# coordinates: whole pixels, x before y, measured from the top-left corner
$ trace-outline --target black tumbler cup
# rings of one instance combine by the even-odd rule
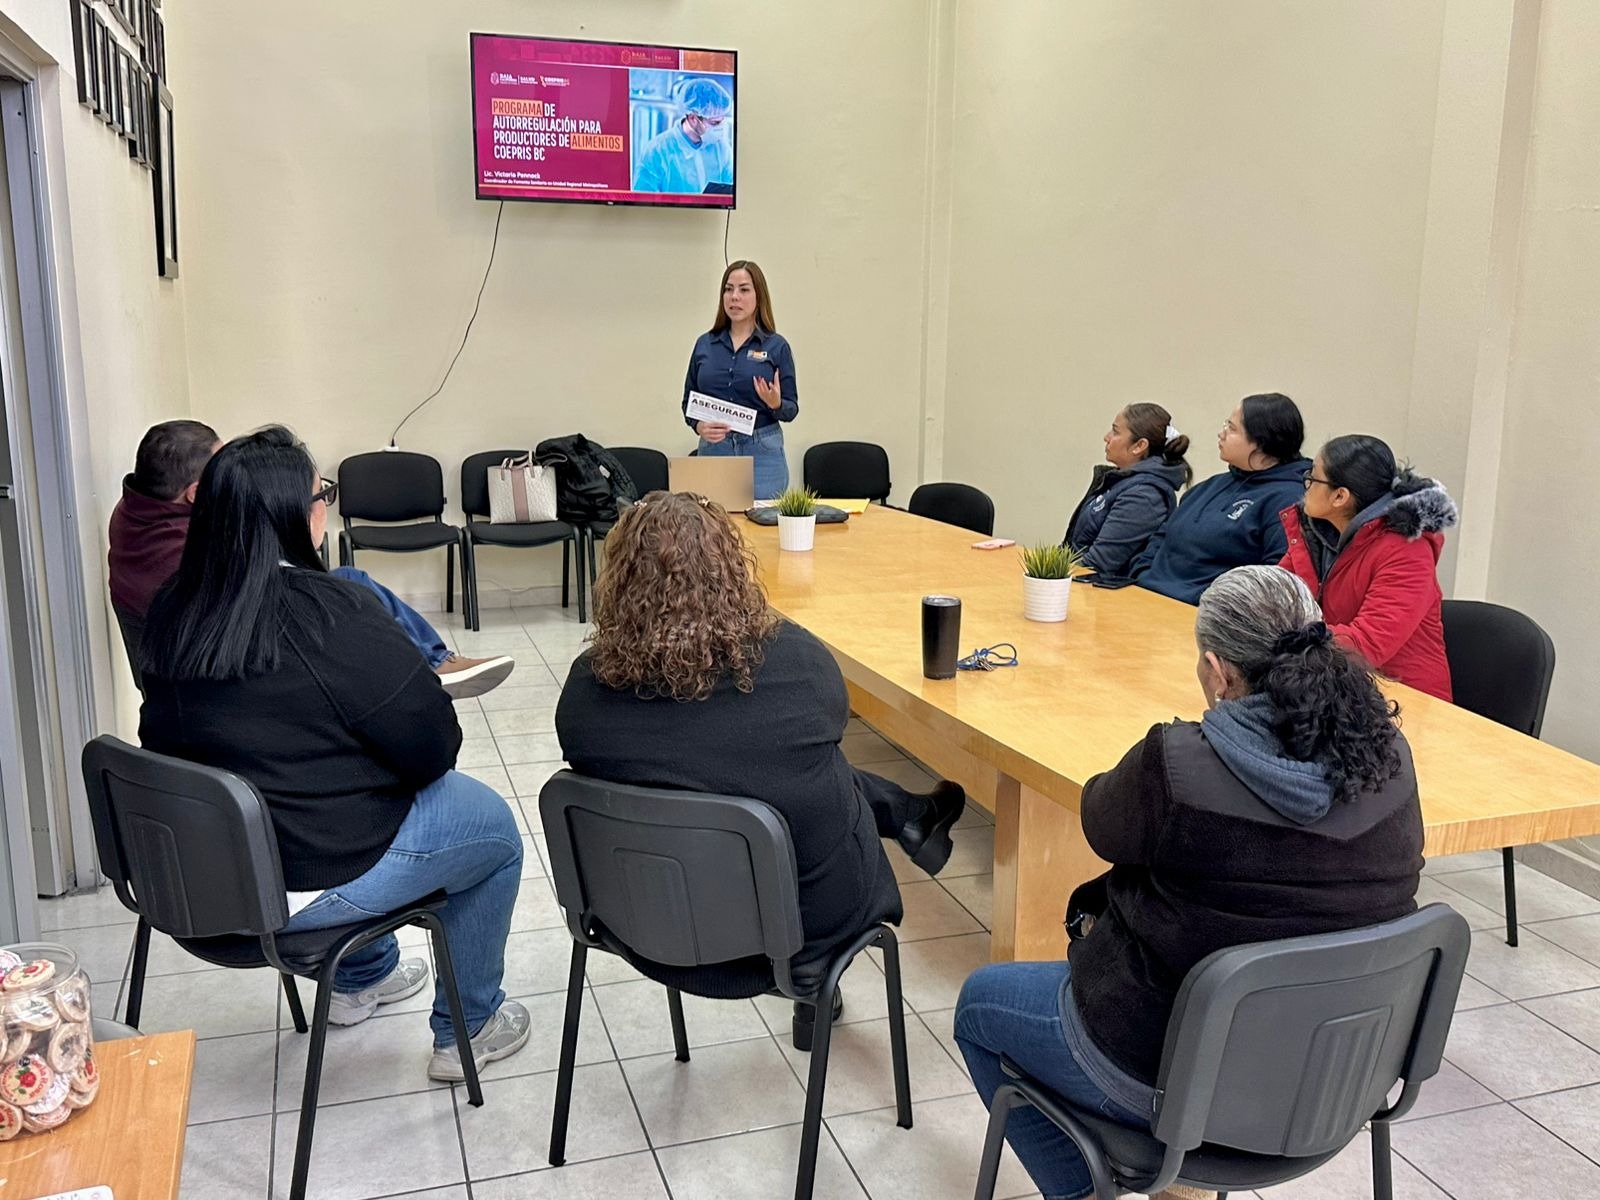
[[[922,598],[922,644],[924,677],[932,679],[950,679],[956,676],[960,632],[961,602],[959,598],[939,594]]]

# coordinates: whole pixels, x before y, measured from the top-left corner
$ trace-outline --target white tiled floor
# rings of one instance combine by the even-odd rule
[[[457,706],[467,741],[462,764],[509,799],[530,836],[523,886],[507,951],[505,990],[531,1008],[535,1033],[527,1050],[485,1071],[485,1108],[470,1109],[463,1093],[427,1081],[427,993],[353,1028],[331,1030],[309,1191],[318,1200],[610,1200],[769,1200],[791,1192],[807,1061],[789,1045],[789,1004],[773,998],[735,1003],[684,998],[693,1061],[674,1062],[664,993],[609,956],[590,956],[566,1167],[549,1169],[545,1157],[570,944],[546,874],[536,794],[559,764],[552,728],[559,685],[584,629],[557,608],[486,610],[482,634],[465,634],[442,616],[439,628],[461,653],[512,652],[519,666],[506,687]],[[1425,1087],[1414,1115],[1396,1130],[1396,1195],[1404,1200],[1588,1197],[1600,1192],[1600,903],[1523,867],[1519,872],[1522,947],[1503,946],[1498,854],[1431,861],[1420,899],[1453,903],[1478,931],[1443,1073]],[[906,902],[900,931],[915,1128],[895,1128],[882,971],[869,953],[845,975],[847,1009],[833,1044],[816,1194],[820,1200],[963,1200],[971,1195],[985,1118],[951,1038],[952,1009],[965,974],[988,959],[993,829],[974,805],[956,830],[957,852],[935,881],[887,846]],[[266,1200],[286,1194],[304,1066],[304,1038],[293,1032],[272,975],[210,969],[157,938],[145,995],[145,1030],[195,1028],[199,1041],[182,1194],[195,1200]],[[105,892],[41,904],[42,927],[82,953],[94,977],[97,1012],[117,1003],[132,934],[131,917]],[[1366,1137],[1319,1172],[1266,1194],[1274,1200],[1340,1200],[1371,1195]],[[852,759],[914,788],[931,777],[855,720],[845,740]],[[1009,1155],[999,1195],[1033,1197],[1032,1185]]]

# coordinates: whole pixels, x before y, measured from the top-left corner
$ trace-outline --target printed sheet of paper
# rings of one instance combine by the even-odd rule
[[[688,418],[698,421],[702,420],[725,424],[735,432],[750,436],[754,428],[756,413],[753,409],[690,390],[686,413]]]

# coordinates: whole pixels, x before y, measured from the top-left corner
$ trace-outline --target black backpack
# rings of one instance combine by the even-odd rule
[[[557,511],[560,520],[581,524],[617,521],[621,510],[639,499],[637,489],[620,462],[609,451],[580,434],[542,440],[535,449],[535,459],[541,465],[554,466],[557,473]]]

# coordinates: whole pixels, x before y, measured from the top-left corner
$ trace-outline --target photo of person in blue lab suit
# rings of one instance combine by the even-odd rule
[[[671,86],[670,100],[653,102],[639,95],[637,83],[632,90],[635,109],[634,133],[638,137],[641,117],[647,114],[668,119],[664,129],[650,137],[635,154],[633,191],[668,194],[703,194],[712,183],[728,189],[733,184],[733,98],[728,86],[716,78],[704,76],[679,76]],[[635,76],[661,76],[665,72],[634,72]]]

